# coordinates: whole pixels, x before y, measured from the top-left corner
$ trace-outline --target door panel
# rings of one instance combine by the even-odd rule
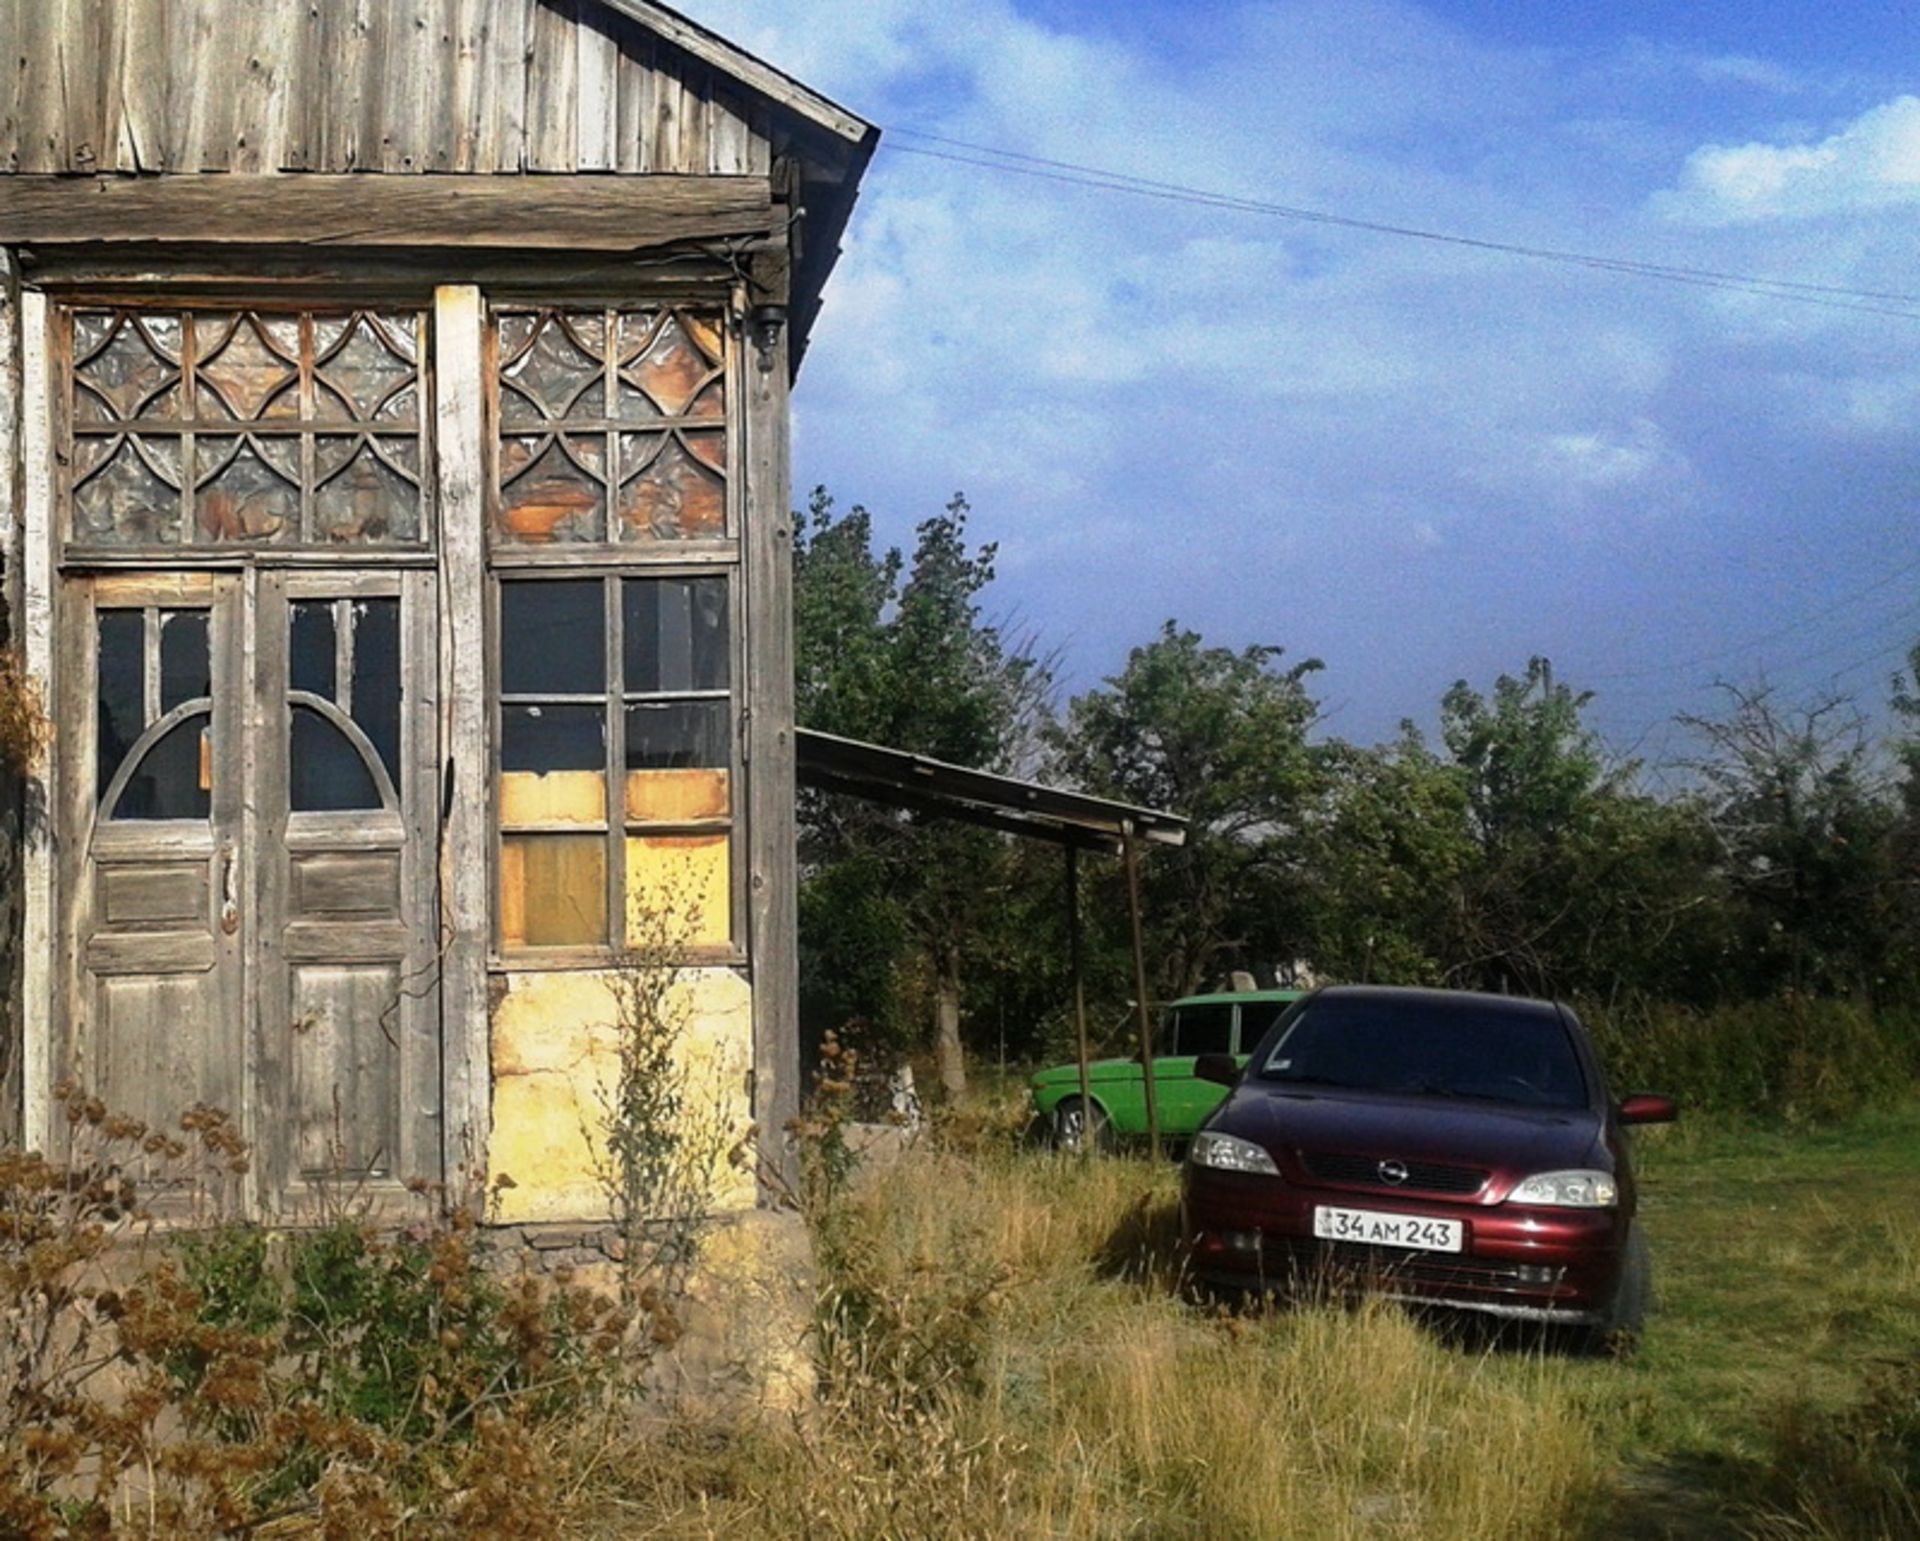
[[[258,949],[257,1040],[262,1092],[291,1114],[267,1131],[262,1154],[268,1182],[296,1202],[311,1181],[346,1180],[377,1201],[415,1177],[438,1179],[440,1075],[433,854],[436,678],[432,579],[425,573],[263,574],[256,677],[263,855],[257,876],[262,929]]]
[[[63,896],[58,955],[66,972],[57,994],[55,1064],[120,1111],[167,1130],[197,1102],[241,1110],[245,1043],[243,1004],[244,945],[233,895],[243,846],[243,763],[239,679],[241,587],[237,576],[202,574],[151,579],[133,575],[74,580],[63,589],[60,649],[61,786],[59,876]]]

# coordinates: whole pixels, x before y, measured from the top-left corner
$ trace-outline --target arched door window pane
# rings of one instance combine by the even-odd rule
[[[381,809],[384,803],[363,755],[342,730],[313,707],[295,703],[291,709],[290,810],[296,812],[320,812]]]
[[[211,769],[208,711],[185,716],[146,750],[121,790],[110,816],[115,820],[207,819],[210,815]]]

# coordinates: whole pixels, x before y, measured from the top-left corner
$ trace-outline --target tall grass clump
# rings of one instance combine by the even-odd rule
[[[1776,1424],[1763,1488],[1764,1500],[1748,1523],[1752,1534],[1770,1538],[1817,1538],[1821,1541],[1920,1535],[1920,1357],[1881,1367],[1858,1402],[1837,1412],[1796,1403],[1783,1410]]]
[[[1449,1348],[1389,1305],[1230,1311],[1188,1298],[1180,1286],[1173,1173],[1138,1163],[934,1147],[923,1146],[855,1183],[845,1199],[820,1300],[820,1403],[809,1422],[683,1448],[676,1459],[656,1460],[626,1500],[673,1534],[949,1537],[1535,1536],[1567,1530],[1576,1507],[1606,1479],[1606,1462],[1562,1362],[1541,1358],[1496,1363]]]
[[[1617,1090],[1656,1090],[1680,1098],[1688,1107],[1718,1113],[1761,1116],[1795,1122],[1834,1121],[1867,1107],[1889,1105],[1911,1095],[1920,1072],[1920,1011],[1901,1005],[1874,1006],[1857,1000],[1795,996],[1697,1009],[1667,1004],[1635,1003],[1583,1012]]]

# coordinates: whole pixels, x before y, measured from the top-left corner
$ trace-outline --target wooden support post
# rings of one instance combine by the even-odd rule
[[[444,1180],[453,1184],[464,1166],[471,1182],[485,1184],[491,1107],[490,1022],[487,970],[490,936],[490,884],[487,677],[485,658],[485,449],[483,413],[483,304],[477,287],[451,284],[435,292],[435,341],[440,542],[441,784],[438,801],[444,815],[439,892],[443,944],[441,969]]]
[[[20,405],[22,474],[21,613],[13,618],[29,676],[39,682],[49,704],[57,699],[53,662],[53,528],[54,506],[52,421],[53,377],[48,345],[49,309],[44,293],[23,288],[20,300],[22,368]],[[24,827],[21,1032],[23,1145],[46,1151],[51,1137],[52,1040],[54,860],[53,833],[47,822],[54,793],[51,750],[29,773]]]
[[[1084,954],[1079,895],[1078,847],[1069,842],[1065,847],[1065,880],[1069,927],[1070,969],[1081,1100],[1080,1148],[1082,1155],[1090,1155],[1093,1147],[1091,1136],[1090,1050],[1087,1026],[1084,983]]]
[[[1136,841],[1131,820],[1123,825],[1122,837],[1123,857],[1127,877],[1136,999],[1136,1009],[1150,1150],[1156,1164],[1162,1155],[1157,1104],[1157,1092],[1152,1045],[1151,1013],[1148,999]]]

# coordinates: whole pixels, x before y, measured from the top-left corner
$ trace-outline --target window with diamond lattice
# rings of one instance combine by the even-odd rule
[[[425,527],[426,405],[421,363],[426,347],[426,317],[417,311],[75,309],[66,313],[70,364],[66,379],[68,537],[73,546],[122,548],[257,545],[406,546],[421,544]]]
[[[667,307],[651,309],[502,309],[494,317],[497,443],[495,535],[502,544],[615,543],[720,538],[728,534],[726,336],[718,312]]]

